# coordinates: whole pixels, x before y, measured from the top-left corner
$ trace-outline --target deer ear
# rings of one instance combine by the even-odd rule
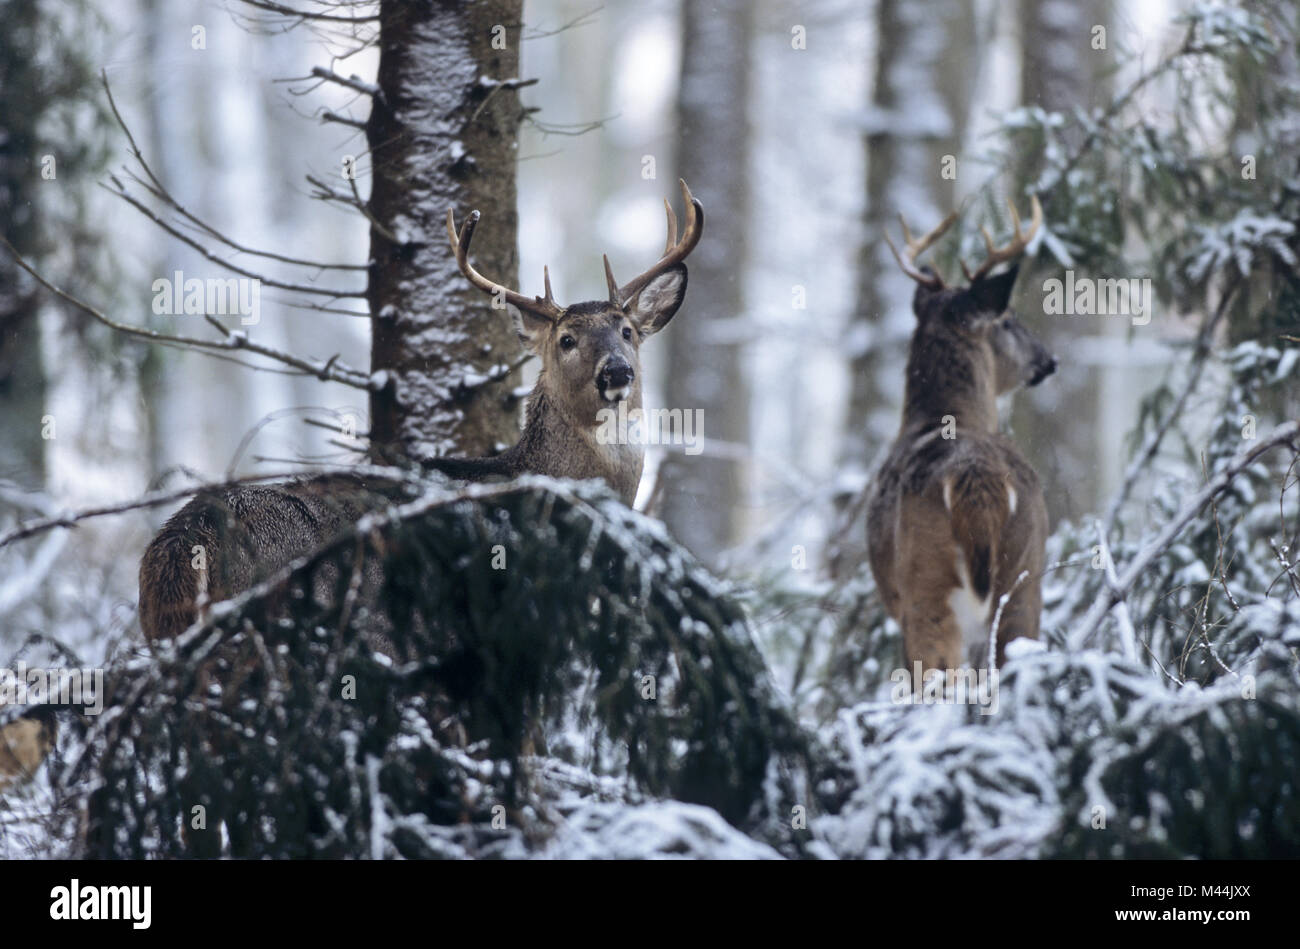
[[[1018,272],[1018,265],[1014,265],[1002,274],[986,277],[976,281],[970,286],[969,291],[976,305],[977,313],[988,315],[997,316],[1007,311]]]
[[[524,347],[531,352],[538,353],[550,330],[554,324],[549,320],[511,305],[510,310],[514,327],[519,338]]]
[[[627,302],[624,307],[630,317],[637,326],[643,339],[663,329],[676,313],[684,299],[687,285],[687,270],[685,264],[677,264],[651,280],[634,299]]]

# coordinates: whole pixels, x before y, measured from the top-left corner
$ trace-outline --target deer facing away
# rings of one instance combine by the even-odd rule
[[[997,397],[1018,387],[1036,385],[1056,369],[1056,360],[1008,309],[1017,268],[990,277],[994,266],[1018,259],[1041,223],[1041,209],[1035,196],[1030,229],[1023,233],[1013,205],[1014,238],[999,249],[984,231],[988,257],[974,273],[965,268],[968,284],[950,289],[930,267],[918,268],[915,260],[953,224],[955,213],[922,238],[913,239],[904,224],[905,253],[889,244],[903,271],[918,284],[912,304],[917,323],[909,348],[902,421],[896,442],[869,489],[867,513],[869,561],[886,609],[902,627],[904,657],[909,671],[919,661],[924,673],[986,663],[993,618],[1005,597],[998,623],[996,662],[1001,663],[1006,643],[1017,637],[1037,638],[1041,611],[1041,579],[1048,520],[1039,478],[1012,440],[998,431]]]
[[[470,243],[480,215],[474,210],[457,234],[452,210],[448,212],[448,233],[461,273],[474,285],[509,304],[521,341],[541,359],[542,369],[527,404],[526,425],[516,446],[493,458],[435,458],[423,464],[459,479],[478,480],[532,473],[572,479],[603,478],[629,506],[635,498],[645,454],[641,443],[608,444],[597,438],[599,409],[627,401],[627,409],[641,408],[642,386],[639,353],[642,341],[665,327],[682,304],[688,280],[684,261],[702,238],[703,207],[681,180],[687,218],[679,241],[676,216],[666,200],[667,240],[663,256],[649,269],[621,286],[604,258],[609,299],[562,307],[554,301],[546,269],[544,297],[528,297],[485,278],[469,262]],[[200,493],[169,519],[142,555],[139,583],[140,623],[150,642],[175,638],[197,619],[200,600],[215,602],[235,595],[332,539],[367,513],[405,496],[401,485],[342,475],[328,475],[268,486],[243,486]],[[54,722],[25,717],[0,728],[0,791],[8,782],[31,773],[52,743]],[[373,596],[381,579],[370,565],[362,588]],[[380,623],[371,640],[380,651],[392,651]],[[317,597],[327,596],[331,585],[327,569],[318,584]]]

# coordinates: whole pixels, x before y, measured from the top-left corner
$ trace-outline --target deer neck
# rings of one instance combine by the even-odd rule
[[[608,403],[609,418],[579,418],[547,389],[545,377],[540,377],[528,403],[526,424],[518,446],[519,461],[524,470],[562,478],[581,479],[598,478],[603,480],[630,506],[635,498],[644,463],[644,445],[625,435],[634,434],[628,430],[635,418],[631,413],[642,408],[642,392],[639,378],[634,381],[632,391],[621,407],[616,403]]]
[[[900,434],[915,433],[946,425],[951,417],[957,432],[976,432],[991,434],[997,431],[998,417],[994,380],[995,366],[992,351],[987,344],[970,340],[940,337],[926,339],[919,330],[912,343],[907,366],[903,419]]]

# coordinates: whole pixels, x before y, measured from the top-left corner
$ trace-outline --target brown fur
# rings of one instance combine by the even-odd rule
[[[534,473],[560,478],[604,480],[629,505],[633,504],[642,472],[644,448],[635,444],[602,444],[597,437],[601,409],[617,410],[621,400],[629,410],[642,408],[640,343],[666,326],[682,304],[687,286],[687,268],[681,261],[699,241],[704,211],[683,183],[683,194],[692,209],[682,244],[676,244],[676,222],[669,208],[669,244],[660,263],[619,290],[606,263],[611,300],[573,304],[548,316],[511,306],[519,339],[541,359],[543,368],[527,404],[527,422],[517,445],[493,458],[442,458],[425,461],[426,466],[457,478],[478,480]],[[170,518],[144,552],[139,575],[141,628],[149,642],[173,639],[198,620],[200,605],[228,599],[331,540],[369,511],[384,507],[401,497],[401,486],[342,476],[328,476],[269,486],[244,486],[201,493]],[[376,611],[369,633],[373,647],[393,655],[383,611]],[[27,748],[31,731],[22,719],[0,730],[0,739]],[[366,565],[362,599],[372,603],[381,581],[377,565]],[[335,586],[328,567],[318,573],[315,595],[324,602]],[[0,750],[0,790],[4,788],[9,758]],[[206,569],[196,568],[197,547],[202,547]],[[458,241],[449,221],[453,248]]]
[[[1041,605],[1040,581],[1048,522],[1042,491],[1035,473],[1011,440],[997,431],[996,397],[1025,383],[1035,384],[1055,368],[1055,361],[1013,316],[1004,313],[1015,271],[960,290],[918,288],[914,306],[918,321],[909,352],[904,413],[899,435],[868,493],[868,543],[870,564],[887,611],[901,624],[906,667],[920,660],[925,671],[984,661],[986,649],[964,641],[962,619],[952,597],[987,603],[983,624],[985,644],[1000,598],[1009,595],[999,623],[996,662],[1002,663],[1006,643],[1017,637],[1037,638]]]
[[[267,486],[244,486],[200,493],[170,518],[144,552],[140,568],[140,624],[147,640],[172,639],[195,621],[201,588],[210,604],[224,600],[261,581],[297,557],[308,554],[349,527],[365,513],[399,501],[402,496],[397,484],[333,475]],[[318,579],[322,597],[332,585],[326,568]],[[206,570],[196,567],[197,547],[203,551]]]
[[[11,722],[0,728],[0,793],[12,784],[30,777],[52,749],[57,733],[57,725],[52,716],[32,714]]]
[[[573,479],[598,479],[607,482],[629,506],[635,499],[644,463],[644,449],[638,445],[602,445],[597,439],[603,409],[618,409],[618,401],[605,398],[600,375],[611,365],[624,365],[632,372],[626,403],[628,411],[642,408],[642,372],[639,356],[641,342],[667,325],[683,300],[688,279],[685,265],[678,265],[659,277],[623,307],[603,301],[570,305],[555,322],[518,312],[515,322],[522,342],[542,359],[542,368],[527,406],[527,423],[518,444],[495,458],[473,459],[447,458],[429,460],[426,465],[456,477],[478,480],[494,476],[513,477],[528,472]],[[561,345],[566,337],[575,341],[571,349]]]

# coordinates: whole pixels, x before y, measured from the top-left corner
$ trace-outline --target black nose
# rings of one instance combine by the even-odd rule
[[[1056,371],[1057,367],[1057,361],[1055,357],[1050,357],[1044,362],[1039,364],[1035,373],[1028,384],[1032,387],[1036,385]]]
[[[635,376],[631,366],[625,363],[607,363],[600,373],[600,389],[615,388],[621,388],[630,384]]]

